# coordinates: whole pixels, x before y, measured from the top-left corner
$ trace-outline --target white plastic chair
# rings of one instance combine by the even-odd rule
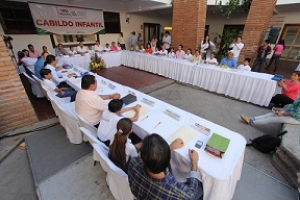
[[[23,72],[23,73],[30,83],[31,85],[32,92],[37,98],[41,98],[45,97],[45,93],[44,92],[40,87],[38,82],[32,78],[25,72]]]
[[[79,127],[78,119],[74,112],[73,113],[72,109],[69,109],[68,104],[60,103],[58,102],[56,98],[54,98],[54,95],[50,93],[48,93],[49,96],[51,101],[58,110],[58,114],[59,120],[61,124],[65,129],[67,134],[67,138],[69,139],[70,143],[77,144],[83,143],[82,142],[82,135],[80,130]]]
[[[38,83],[39,90],[43,93],[44,97],[47,96],[45,91],[43,87],[42,88],[43,82],[43,81],[34,75],[32,75],[33,79]]]
[[[101,145],[102,143],[97,139],[98,138],[94,136],[94,133],[84,127],[80,127],[80,130],[84,138],[86,138],[92,146],[95,144]],[[96,165],[96,161],[100,162],[100,158],[98,153],[97,153],[94,148],[93,152],[94,166]]]
[[[127,174],[113,163],[112,162],[108,157],[108,148],[103,144],[94,144],[93,146],[97,153],[99,154],[100,158],[100,163],[104,171],[107,169],[106,181],[110,190],[116,200],[131,200],[135,199],[132,193],[131,192],[129,185],[128,178]]]
[[[73,111],[76,115],[79,121],[80,128],[81,127],[83,127],[90,131],[92,135],[96,138],[97,138],[97,132],[98,132],[97,128],[95,128],[92,124],[87,121],[81,116],[77,113],[76,114],[75,108]],[[84,134],[83,139],[83,141],[88,141],[88,140],[85,136]]]

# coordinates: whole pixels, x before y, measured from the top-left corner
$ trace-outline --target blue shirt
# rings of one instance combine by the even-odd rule
[[[153,199],[160,200],[195,200],[199,187],[199,181],[195,177],[197,176],[197,172],[191,171],[189,176],[186,182],[177,182],[173,175],[167,170],[166,175],[163,179],[155,179],[149,176],[142,161],[141,161],[140,157],[133,157],[129,163],[128,172],[128,178],[131,190],[134,196],[139,200],[155,200]]]
[[[230,68],[237,68],[237,62],[234,58],[230,59],[227,58],[223,58],[220,63],[220,65],[225,65],[229,67]]]
[[[34,71],[36,76],[40,79],[42,79],[41,75],[40,74],[41,69],[45,68],[44,67],[45,60],[44,59],[40,57],[37,61],[34,66]]]

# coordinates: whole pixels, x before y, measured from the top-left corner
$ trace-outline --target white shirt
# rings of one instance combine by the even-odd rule
[[[187,61],[191,61],[191,60],[193,57],[193,55],[191,54],[185,54],[184,59],[189,60]]]
[[[94,91],[86,90],[82,89],[77,92],[75,103],[75,110],[77,114],[81,116],[90,123],[94,125],[98,124],[100,121],[104,110],[107,109],[107,103]]]
[[[118,51],[121,51],[122,50],[121,47],[117,47]]]
[[[84,53],[88,51],[87,47],[83,46],[82,49],[79,45],[77,48],[77,52],[80,53]]]
[[[251,67],[248,65],[244,66],[246,65],[239,65],[238,68],[238,70],[243,71],[251,71]]]
[[[138,156],[137,150],[136,149],[134,145],[132,144],[130,139],[128,137],[127,140],[125,147],[126,158],[126,162],[128,161],[129,157],[130,155],[130,157],[134,157]]]
[[[209,43],[205,41],[204,43],[202,39],[201,46],[201,51],[202,53],[206,53],[207,49],[208,47],[209,49],[209,45],[212,46],[214,46],[214,43],[210,41]]]
[[[73,55],[77,53],[75,50],[71,51],[70,49],[68,53],[71,55]]]
[[[118,39],[118,43],[123,44],[125,44],[125,42],[124,38],[120,36]]]
[[[169,52],[168,57],[171,58],[175,58],[176,56],[174,52]]]
[[[231,44],[230,47],[230,49],[231,47],[234,53],[234,57],[237,58],[239,57],[240,53],[244,46],[244,44],[243,43],[240,43],[236,44]]]
[[[216,58],[210,59],[212,58],[207,58],[206,61],[207,64],[214,63],[216,65],[218,65],[218,62]]]
[[[54,67],[49,64],[48,64],[44,67],[47,69],[51,70],[52,77],[52,81],[57,85],[61,82],[66,80],[67,78],[68,77],[64,77],[60,72],[55,70],[55,67]]]
[[[95,52],[94,50],[88,50],[88,53],[92,55],[96,53]]]
[[[94,48],[95,51],[99,51],[100,52],[104,50],[103,46],[99,45],[100,46],[95,45]]]
[[[34,66],[37,60],[37,58],[27,57],[22,58],[21,60],[28,69],[29,70],[34,74],[35,70],[34,72]]]
[[[160,50],[160,54],[163,55],[168,55],[168,51],[166,50]]]
[[[43,83],[46,89],[55,95],[59,94],[58,93],[54,91],[57,87],[53,81],[52,80],[44,79],[43,78]]]
[[[98,132],[97,134],[99,139],[104,142],[108,140],[113,140],[115,135],[117,132],[117,124],[120,119],[122,119],[123,118],[115,113],[113,113],[108,110],[104,110],[102,116],[101,121],[100,119],[100,124],[98,128]]]
[[[169,34],[168,36],[164,36],[162,41],[164,45],[166,48],[167,49],[169,49],[171,44],[171,37]]]
[[[110,47],[104,47],[104,51],[108,52],[111,51]]]

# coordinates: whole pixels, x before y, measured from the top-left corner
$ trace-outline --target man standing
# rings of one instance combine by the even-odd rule
[[[62,44],[58,44],[57,48],[55,50],[55,54],[56,56],[63,55],[68,55],[68,52],[64,49]]]
[[[40,79],[42,79],[42,76],[40,74],[41,69],[45,68],[44,67],[44,64],[46,60],[46,58],[48,55],[48,53],[47,52],[43,52],[41,56],[41,58],[40,56],[34,66],[34,70],[35,72],[34,74]]]
[[[163,43],[163,44],[168,52],[170,52],[171,43],[171,39],[170,32],[168,31],[166,31],[162,41]]]
[[[29,57],[33,58],[37,58],[40,57],[41,54],[36,50],[35,50],[33,45],[32,44],[28,44],[28,46],[27,46],[29,50]]]
[[[135,32],[132,32],[132,34],[130,38],[130,43],[131,47],[130,45],[131,50],[135,45],[137,45],[138,40]]]
[[[266,59],[267,55],[271,53],[272,51],[271,47],[269,45],[269,40],[265,40],[263,43],[263,45],[258,48],[257,53],[257,57],[252,67],[252,70],[250,71],[254,71],[261,72],[262,65],[266,63]],[[256,69],[258,65],[258,69],[256,71]]]
[[[81,87],[82,89],[78,91],[76,98],[75,105],[75,109],[76,113],[82,117],[97,128],[98,128],[100,121],[102,117],[102,114],[105,109],[107,109],[107,103],[103,100],[112,99],[119,99],[120,95],[116,93],[115,94],[107,95],[100,95],[100,96],[95,92],[97,88],[97,82],[96,78],[92,75],[86,75],[82,77],[81,83]]]
[[[151,200],[155,199],[160,200],[197,200],[202,196],[203,192],[197,177],[198,161],[198,153],[194,150],[189,150],[189,154],[191,161],[191,171],[188,176],[186,182],[177,182],[173,175],[169,172],[168,168],[171,157],[171,150],[183,147],[183,142],[181,139],[177,139],[169,146],[167,142],[162,137],[157,134],[151,134],[144,139],[140,153],[140,157],[135,157],[131,159],[128,169],[128,178],[130,187],[133,194],[138,200]]]
[[[242,42],[242,37],[240,36],[238,36],[234,43],[233,42],[230,46],[230,48],[232,48],[234,55],[233,59],[234,58],[238,63],[238,60],[240,53],[244,46],[244,44]]]

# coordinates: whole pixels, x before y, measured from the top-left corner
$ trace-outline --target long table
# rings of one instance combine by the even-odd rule
[[[90,69],[89,64],[91,60],[91,56],[90,54],[82,55],[76,54],[78,55],[71,56],[65,55],[67,56],[57,56],[58,65],[68,64],[70,65],[79,66],[89,71]],[[108,68],[116,67],[121,66],[121,56],[122,52],[120,51],[116,52],[110,52],[98,53],[98,56],[104,59],[105,67]]]
[[[194,138],[183,147],[172,152],[172,168],[174,176],[180,181],[184,181],[191,165],[188,153],[188,149],[193,149],[197,151],[199,155],[199,163],[198,161],[199,174],[198,179],[203,183],[204,197],[205,200],[230,200],[233,196],[237,182],[241,176],[246,141],[244,137],[239,134],[185,111],[164,102],[133,89],[116,83],[98,75],[94,74],[97,79],[98,87],[97,94],[108,94],[118,92],[123,97],[129,94],[133,94],[137,96],[137,101],[131,105],[140,104],[149,110],[148,113],[140,116],[138,121],[134,123],[133,130],[139,137],[143,138],[152,133],[158,133],[170,143],[168,139],[175,131],[181,127],[185,127],[196,134]],[[226,153],[222,159],[215,157],[203,150],[208,140],[213,133],[217,133],[231,140]],[[81,78],[70,78],[66,82],[76,90],[80,90]],[[196,123],[201,124],[212,130],[208,135],[195,129],[194,126]],[[175,119],[165,114],[166,109],[177,114]],[[195,148],[195,143],[199,140],[203,141],[203,145],[201,149]],[[85,70],[78,68],[76,72]]]
[[[274,76],[268,74],[252,72],[245,72],[229,69],[225,69],[215,66],[202,64],[196,65],[185,60],[174,59],[146,54],[143,54],[138,52],[122,51],[122,64],[126,66],[135,68],[164,76],[180,82],[194,85],[209,91],[218,93],[248,102],[249,102],[263,106],[268,106],[270,101],[274,94],[277,86],[276,82],[270,79]]]

